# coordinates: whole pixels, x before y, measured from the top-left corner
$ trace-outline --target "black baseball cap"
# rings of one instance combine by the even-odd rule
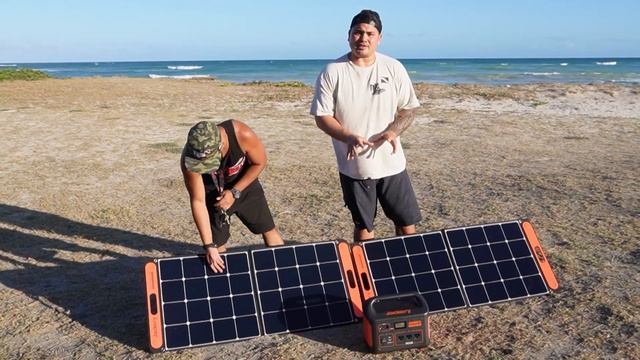
[[[381,34],[382,30],[382,23],[378,13],[372,10],[367,10],[363,10],[353,17],[349,30],[350,30],[356,25],[363,23],[369,24],[375,27]]]

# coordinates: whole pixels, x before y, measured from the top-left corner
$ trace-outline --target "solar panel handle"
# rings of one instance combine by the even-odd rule
[[[354,288],[357,286],[356,283],[355,277],[353,273],[353,271],[349,270],[347,272],[347,278],[348,284],[350,288]]]
[[[366,272],[365,274],[364,272],[360,274],[361,281],[362,287],[363,285],[364,290],[368,291],[371,289],[369,281]]]

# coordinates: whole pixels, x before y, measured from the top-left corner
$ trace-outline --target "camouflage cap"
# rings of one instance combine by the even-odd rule
[[[187,141],[183,150],[185,167],[190,171],[203,174],[218,169],[221,161],[221,154],[219,150],[220,142],[220,134],[218,128],[214,123],[206,121],[201,121],[192,127],[188,134]]]

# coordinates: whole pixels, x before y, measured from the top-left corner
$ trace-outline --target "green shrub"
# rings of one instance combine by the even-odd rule
[[[24,68],[17,69],[0,69],[0,81],[11,80],[36,80],[50,78],[52,77],[50,75],[42,71],[35,70]]]

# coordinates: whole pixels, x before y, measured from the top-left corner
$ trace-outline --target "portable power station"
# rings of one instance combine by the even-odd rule
[[[423,297],[417,293],[408,293],[371,297],[364,303],[363,335],[366,343],[372,352],[377,353],[413,348],[424,347],[429,344],[429,330],[428,307]]]

